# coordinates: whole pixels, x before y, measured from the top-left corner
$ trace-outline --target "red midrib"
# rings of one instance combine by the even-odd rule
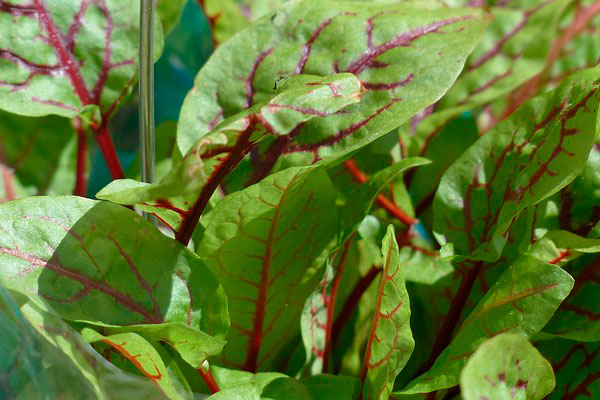
[[[266,311],[268,287],[269,285],[269,276],[271,265],[272,252],[275,242],[275,235],[281,210],[277,207],[275,211],[267,240],[265,253],[262,267],[261,278],[254,316],[253,329],[249,340],[248,349],[245,365],[245,369],[252,372],[256,372],[257,368],[257,361],[263,337],[263,327]],[[281,200],[285,197],[285,191]]]
[[[377,297],[377,300],[372,323],[371,330],[367,344],[366,350],[361,372],[361,379],[364,383],[366,377],[370,362],[372,352],[372,348],[379,322],[381,305],[384,293],[385,285],[387,281],[386,277],[388,273],[393,249],[394,249],[393,245],[390,245],[386,259],[386,263],[384,267]]]
[[[75,61],[72,56],[67,50],[62,35],[43,4],[43,0],[34,0],[34,4],[39,14],[39,18],[48,32],[51,45],[56,51],[62,64],[66,67],[68,74],[76,92],[83,105],[89,105],[91,102],[90,95],[82,76],[79,71]]]

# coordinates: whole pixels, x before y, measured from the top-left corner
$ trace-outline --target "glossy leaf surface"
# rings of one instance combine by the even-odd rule
[[[323,118],[337,113],[346,106],[360,101],[364,90],[360,81],[352,74],[338,74],[323,78],[314,76],[297,76],[280,83],[281,87],[272,93],[273,97],[269,101],[255,106],[220,123],[209,133],[201,138],[182,160],[165,177],[155,184],[145,184],[131,180],[115,181],[98,193],[97,197],[115,202],[128,205],[139,204],[144,211],[154,212],[176,230],[191,216],[189,211],[197,197],[204,199],[212,194],[225,176],[255,147],[256,143],[269,136],[288,137],[306,122],[316,118]]]
[[[0,14],[0,108],[23,115],[36,116],[51,114],[73,117],[84,112],[94,111],[88,106],[98,106],[103,117],[111,116],[136,79],[139,32],[139,1],[124,2],[117,0],[78,0],[66,2],[59,0],[32,0],[28,2],[9,0],[1,3]],[[157,57],[162,49],[162,33],[158,22],[155,37]]]
[[[359,77],[367,90],[360,104],[348,108],[349,115],[332,116],[305,124],[295,135],[292,141],[275,140],[263,143],[259,152],[260,157],[252,173],[255,182],[270,171],[289,165],[307,165],[319,160],[332,161],[372,141],[398,126],[413,114],[437,100],[449,87],[460,71],[466,58],[477,43],[487,20],[478,10],[432,10],[426,13],[409,5],[375,5],[359,2],[322,2],[311,0],[299,3],[292,2],[260,20],[218,48],[196,79],[196,85],[185,101],[178,128],[178,146],[184,153],[210,129],[211,122],[226,118],[245,109],[268,96],[278,76],[302,73],[324,76],[336,72],[350,72]]]
[[[598,128],[597,115],[598,107],[597,80],[600,75],[597,69],[593,69],[574,75],[553,92],[536,98],[527,103],[508,119],[498,125],[475,143],[445,173],[434,201],[435,229],[442,242],[447,244],[447,253],[481,260],[494,261],[498,259],[506,241],[506,236],[512,224],[522,210],[533,205],[554,193],[574,179],[584,166],[597,136]]]

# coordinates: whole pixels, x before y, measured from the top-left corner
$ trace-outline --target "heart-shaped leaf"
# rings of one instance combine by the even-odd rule
[[[530,400],[540,400],[554,390],[555,382],[553,370],[550,364],[529,342],[523,335],[505,333],[496,336],[481,344],[463,369],[460,376],[461,396],[466,400],[479,400],[484,398],[492,400],[511,400],[516,398]]]

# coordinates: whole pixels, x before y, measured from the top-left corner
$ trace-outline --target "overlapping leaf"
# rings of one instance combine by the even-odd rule
[[[552,364],[556,378],[556,389],[547,397],[551,400],[571,400],[588,398],[593,399],[597,398],[600,394],[600,343],[584,343],[561,339],[541,342],[538,346],[540,351]]]
[[[130,396],[132,392],[149,399],[160,399],[164,396],[156,387],[146,380],[121,372],[104,360],[84,341],[82,337],[58,317],[49,311],[40,308],[30,302],[18,305],[12,301],[7,291],[1,286],[0,313],[3,347],[0,368],[3,383],[0,387],[0,395],[4,398],[52,398],[58,397],[68,399],[95,398],[121,398]]]
[[[559,190],[575,178],[584,166],[597,136],[598,128],[597,115],[598,105],[597,80],[600,75],[600,70],[594,69],[581,72],[568,79],[555,91],[529,101],[508,119],[497,126],[480,139],[449,168],[442,179],[434,201],[435,223],[434,227],[441,241],[446,244],[448,253],[489,261],[497,260],[506,241],[506,235],[514,221],[522,210],[533,205]]]
[[[450,345],[439,356],[430,370],[410,383],[402,393],[425,393],[457,385],[459,381],[459,374],[471,354],[488,338],[504,332],[515,333],[529,337],[541,330],[573,287],[573,278],[559,267],[547,263],[529,254],[524,254],[505,271],[467,318],[458,330]]]
[[[114,365],[118,365],[123,369],[127,368],[119,364],[130,364],[134,367],[131,372],[138,372],[155,384],[159,386],[162,391],[169,399],[178,400],[191,398],[191,393],[186,393],[176,386],[176,382],[173,382],[165,363],[156,349],[146,340],[141,336],[132,332],[104,336],[91,329],[84,329],[81,334],[88,342],[96,345]]]
[[[461,395],[466,400],[478,400],[482,399],[499,400],[503,399],[510,400],[515,399],[540,400],[550,393],[554,389],[555,379],[551,365],[529,342],[524,336],[513,334],[500,334],[481,344],[477,350],[471,357],[461,373]]]
[[[99,106],[101,114],[106,118],[111,115],[134,81],[137,69],[140,7],[138,2],[114,0],[77,0],[66,2],[59,0],[36,0],[24,1],[4,0],[0,4],[0,108],[23,115],[36,116],[51,114],[73,117],[84,112],[94,111],[88,106]],[[155,37],[157,57],[162,47],[162,33],[158,22]]]
[[[293,168],[276,174],[258,184],[224,198],[202,220],[204,232],[197,252],[205,261],[224,287],[229,299],[229,311],[232,317],[232,330],[221,360],[229,366],[242,366],[247,370],[254,371],[267,369],[285,343],[298,333],[300,315],[306,298],[314,288],[319,279],[318,267],[322,266],[329,245],[338,227],[338,221],[334,206],[334,196],[330,181],[322,169]]]
[[[360,101],[364,89],[360,81],[351,74],[338,74],[327,77],[305,76],[297,76],[285,81],[277,92],[272,91],[272,98],[230,118],[217,126],[208,134],[202,138],[172,170],[169,174],[155,184],[146,184],[130,180],[115,181],[98,193],[97,197],[123,204],[139,204],[143,210],[155,213],[176,230],[191,216],[189,211],[197,197],[201,201],[207,200],[225,177],[259,141],[270,135],[285,138],[292,134],[309,120],[339,113],[346,115],[342,108]]]
[[[399,251],[393,226],[389,226],[382,246],[382,254],[384,259],[383,274],[379,287],[370,335],[367,344],[363,369],[363,399],[388,399],[393,389],[395,378],[405,366],[412,353],[415,344],[410,327],[410,307],[408,295],[405,285],[404,274],[399,257]]]
[[[564,0],[537,0],[516,4],[512,7],[492,7],[490,11],[494,18],[482,39],[481,43],[472,53],[461,76],[436,107],[440,109],[461,106],[467,109],[484,104],[505,94],[541,71],[544,67],[549,50],[556,33],[560,15],[568,2]]]
[[[39,197],[23,199],[0,205],[0,279],[9,288],[22,293],[39,303],[42,299],[49,303],[62,318],[111,327],[116,330],[138,332],[147,338],[167,342],[181,353],[182,357],[198,367],[208,355],[218,353],[224,344],[224,338],[229,325],[225,295],[221,287],[201,260],[178,243],[164,236],[150,224],[129,210],[113,204],[72,197]]]
[[[290,138],[264,141],[257,152],[250,181],[255,182],[273,170],[290,165],[307,165],[319,160],[332,161],[372,141],[398,126],[418,111],[437,100],[449,87],[460,71],[466,58],[477,43],[488,20],[477,10],[424,10],[406,5],[376,5],[360,2],[323,2],[310,0],[289,3],[273,13],[264,17],[217,49],[196,79],[196,88],[190,92],[183,107],[178,130],[178,146],[184,153],[210,129],[211,122],[235,114],[266,98],[278,76],[304,73],[324,76],[334,72],[351,72],[359,77],[367,90],[360,104],[348,108],[349,115],[334,115],[307,123]]]

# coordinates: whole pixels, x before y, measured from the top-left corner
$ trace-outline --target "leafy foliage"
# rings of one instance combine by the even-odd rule
[[[0,397],[10,399],[157,399],[356,400],[402,398],[447,399],[580,399],[600,397],[600,135],[599,102],[600,0],[324,0],[156,0],[155,55],[160,57],[164,38],[212,43],[215,51],[193,78],[190,51],[178,44],[163,59],[187,93],[178,121],[164,121],[156,130],[156,181],[142,183],[138,164],[143,155],[126,150],[136,126],[127,122],[139,98],[130,95],[137,80],[140,1],[105,0],[0,0]],[[179,23],[183,8],[203,10],[212,38],[196,38]],[[102,156],[113,181],[98,185],[98,156]],[[92,187],[101,188],[94,200],[85,198]]]

